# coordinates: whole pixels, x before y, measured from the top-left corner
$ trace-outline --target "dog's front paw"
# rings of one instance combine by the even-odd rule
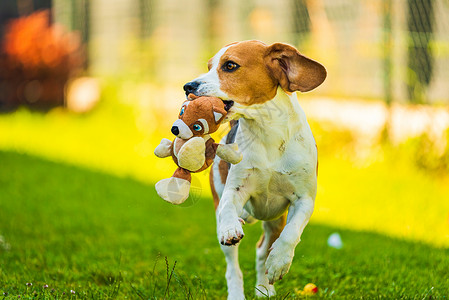
[[[270,253],[266,261],[266,272],[270,285],[277,281],[282,279],[284,275],[288,272],[292,262],[294,254],[294,249],[292,249],[287,245],[280,241],[276,241],[273,245]]]
[[[235,245],[240,242],[240,240],[244,237],[244,233],[242,228],[242,224],[243,220],[237,218],[231,222],[230,221],[223,223],[218,226],[218,239],[221,244],[224,245],[228,246]]]
[[[270,284],[266,285],[258,284],[255,289],[255,296],[258,298],[268,298],[273,297],[277,294],[276,293],[274,286]]]
[[[243,290],[239,290],[235,291],[231,290],[229,292],[228,290],[228,295],[227,300],[245,300],[245,298]]]

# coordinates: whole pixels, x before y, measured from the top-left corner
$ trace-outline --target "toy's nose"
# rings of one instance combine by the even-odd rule
[[[183,88],[187,96],[191,93],[195,94],[200,84],[200,83],[195,81],[191,81],[191,82],[186,83]]]
[[[176,126],[172,126],[171,131],[173,134],[177,136],[179,133],[179,128]]]

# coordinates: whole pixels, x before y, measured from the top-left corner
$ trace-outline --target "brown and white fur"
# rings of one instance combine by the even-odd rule
[[[302,55],[292,46],[280,43],[268,45],[258,41],[244,41],[231,44],[221,49],[209,62],[209,71],[183,86],[187,94],[206,95],[234,101],[227,116],[228,121],[238,119],[238,126],[234,126],[226,140],[237,143],[243,155],[243,160],[237,165],[229,165],[216,156],[211,172],[211,186],[216,204],[217,234],[227,262],[226,276],[228,291],[228,299],[244,299],[243,280],[238,261],[238,243],[244,236],[240,217],[247,221],[261,220],[264,232],[256,248],[256,267],[257,273],[256,296],[275,295],[273,284],[284,276],[290,268],[296,247],[313,211],[317,187],[317,151],[315,141],[305,115],[298,102],[295,91],[307,92],[320,85],[326,77],[326,70],[322,65]]]

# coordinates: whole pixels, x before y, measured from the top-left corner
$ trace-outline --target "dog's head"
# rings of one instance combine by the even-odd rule
[[[296,48],[287,44],[279,43],[268,45],[258,41],[244,41],[228,45],[220,50],[208,63],[209,72],[204,74],[183,86],[187,95],[192,93],[198,96],[207,95],[221,98],[224,102],[227,110],[232,106],[232,101],[245,105],[259,104],[273,99],[276,95],[278,86],[288,93],[297,91],[306,92],[315,88],[321,84],[326,77],[326,69],[319,63],[300,54]]]
[[[214,97],[198,97],[190,93],[189,98],[191,101],[184,102],[181,108],[178,119],[174,123],[171,129],[172,133],[178,137],[184,139],[188,139],[197,136],[201,136],[215,132],[218,129],[221,122],[225,117],[227,113],[225,106],[221,99]]]

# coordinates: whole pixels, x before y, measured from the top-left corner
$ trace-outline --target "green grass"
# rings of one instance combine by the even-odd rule
[[[38,292],[37,298],[152,299],[159,298],[222,299],[226,293],[224,276],[225,264],[215,236],[215,220],[206,171],[193,176],[193,185],[201,197],[198,202],[178,207],[167,204],[156,196],[152,183],[171,175],[175,167],[171,159],[158,159],[151,153],[162,137],[170,137],[169,129],[177,112],[177,107],[166,107],[159,101],[167,96],[155,87],[129,83],[116,87],[109,86],[103,92],[103,102],[90,114],[76,115],[59,108],[43,114],[22,109],[12,114],[0,115],[0,234],[10,246],[10,250],[0,241],[0,300],[3,292],[24,298],[35,298],[33,292]],[[412,143],[392,147],[380,146],[361,156],[351,133],[338,131],[331,125],[312,123],[312,128],[318,143],[320,164],[316,208],[310,224],[305,230],[290,273],[277,286],[279,299],[299,296],[295,293],[311,281],[320,288],[318,298],[448,298],[449,233],[449,177],[443,174],[431,175],[417,168],[415,153],[425,151]],[[254,262],[254,246],[261,233],[260,224],[244,227],[246,235],[241,244],[240,258],[248,298],[252,298],[255,281]],[[345,245],[342,250],[330,249],[326,243],[327,237],[336,230],[342,235]]]
[[[225,265],[215,235],[215,224],[212,200],[204,197],[190,207],[176,207],[166,203],[155,195],[154,187],[128,178],[121,178],[98,172],[4,150],[0,155],[0,234],[10,246],[9,251],[0,246],[0,293],[9,293],[6,298],[17,299],[18,294],[27,299],[34,299],[34,290],[40,298],[145,299],[163,298],[178,299],[222,299],[226,292],[224,275]],[[432,298],[447,299],[449,294],[449,278],[447,274],[449,263],[449,251],[419,243],[396,239],[368,232],[347,230],[316,224],[312,219],[312,224],[307,227],[299,244],[291,270],[277,286],[278,299],[295,297],[295,292],[311,281],[320,288],[318,298],[409,298],[413,299]],[[246,234],[241,245],[240,260],[245,279],[246,296],[252,298],[255,281],[254,262],[254,246],[261,232],[259,224],[244,227]],[[340,250],[329,248],[326,243],[327,237],[334,231],[340,232],[345,246]],[[169,275],[176,260],[176,265],[167,290],[167,274],[165,256],[169,261]],[[48,290],[42,287],[48,283]],[[26,282],[34,285],[27,287]]]

